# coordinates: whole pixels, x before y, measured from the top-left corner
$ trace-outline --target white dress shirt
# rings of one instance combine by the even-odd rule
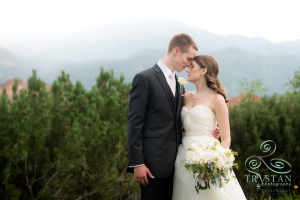
[[[173,73],[174,75],[175,77],[175,71],[173,72],[160,60],[157,62],[158,67],[159,66],[163,73],[166,79],[166,80],[170,87],[171,87],[170,84],[171,79],[170,78],[170,74]]]

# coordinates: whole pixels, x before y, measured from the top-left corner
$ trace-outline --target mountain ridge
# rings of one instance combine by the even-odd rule
[[[202,29],[195,28],[181,22],[165,18],[146,19],[113,24],[88,30],[84,30],[47,40],[40,39],[24,41],[16,40],[14,44],[7,41],[6,46],[0,38],[0,83],[12,77],[17,77],[25,80],[31,75],[32,69],[36,69],[39,76],[45,81],[50,83],[59,76],[62,70],[69,74],[73,82],[79,79],[88,90],[93,85],[101,66],[107,70],[114,69],[115,75],[124,74],[126,82],[130,82],[135,74],[154,65],[157,61],[165,55],[169,41],[172,35],[181,32],[186,32],[194,38],[200,49],[198,54],[209,54],[215,57],[219,62],[221,67],[220,78],[228,90],[230,96],[237,94],[238,82],[245,76],[249,81],[261,79],[269,90],[268,94],[285,92],[287,90],[282,85],[293,77],[293,73],[300,65],[300,40],[288,41],[273,43],[261,37],[250,38],[238,35],[221,36]],[[187,89],[193,90],[192,84],[188,84]],[[185,77],[185,71],[177,75]]]
[[[126,58],[134,54],[138,51],[146,48],[153,49],[166,49],[170,38],[175,34],[182,32],[188,33],[194,38],[200,49],[199,53],[213,53],[231,47],[235,47],[250,53],[255,53],[261,55],[279,55],[283,54],[294,55],[300,55],[300,40],[288,41],[273,43],[262,37],[257,37],[249,38],[245,36],[237,35],[229,35],[223,36],[215,34],[203,29],[195,28],[184,23],[176,20],[164,17],[156,17],[119,23],[73,32],[60,36],[49,38],[39,39],[41,38],[34,39],[10,41],[0,41],[0,46],[7,49],[24,58],[29,57],[43,57],[49,59],[55,59],[55,61],[71,60],[78,61],[86,61],[98,59],[113,58]]]
[[[70,61],[66,62],[59,62],[47,63],[44,68],[37,68],[42,63],[26,61],[27,65],[23,63],[19,64],[9,68],[4,68],[1,64],[3,58],[0,53],[0,75],[0,83],[12,77],[21,78],[25,80],[32,74],[32,69],[36,69],[39,77],[44,81],[51,84],[60,74],[62,70],[69,74],[72,81],[81,81],[84,86],[89,90],[96,82],[95,80],[98,75],[102,66],[106,70],[113,69],[116,77],[122,74],[125,76],[125,82],[131,82],[135,74],[141,71],[153,66],[158,60],[164,56],[165,50],[144,49],[139,51],[134,55],[123,59],[102,59],[85,62]],[[300,67],[300,57],[292,55],[266,56],[249,53],[236,48],[228,48],[221,51],[209,54],[217,59],[220,65],[220,71],[219,76],[221,81],[226,87],[230,97],[236,96],[239,88],[238,83],[245,77],[250,81],[260,79],[269,90],[266,94],[270,95],[274,93],[281,93],[285,92],[287,88],[283,87],[284,83],[293,77],[294,71]],[[187,84],[186,90],[195,90],[193,84]],[[185,71],[176,74],[185,78],[187,77]]]

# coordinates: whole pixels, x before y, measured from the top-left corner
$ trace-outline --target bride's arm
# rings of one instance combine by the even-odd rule
[[[230,128],[229,120],[228,109],[227,105],[223,97],[224,96],[218,95],[216,96],[214,104],[215,104],[215,108],[216,118],[218,122],[219,129],[221,140],[221,145],[225,148],[229,148],[231,143]]]
[[[186,104],[186,102],[188,102],[190,97],[190,93],[192,92],[186,92],[182,95],[183,97],[183,106],[187,105]],[[182,131],[185,132],[185,130],[182,124]]]

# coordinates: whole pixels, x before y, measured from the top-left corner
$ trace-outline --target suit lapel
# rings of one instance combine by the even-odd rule
[[[176,75],[176,98],[177,96],[176,101],[176,117],[180,117],[181,111],[181,109],[183,105],[183,96],[182,96],[184,91],[180,88],[180,84],[178,82],[178,78]]]
[[[174,96],[169,85],[166,80],[165,76],[161,70],[158,66],[159,65],[155,65],[154,68],[155,71],[157,72],[156,75],[160,83],[163,88],[168,99],[173,111],[174,115],[176,114],[176,101]],[[178,90],[177,89],[177,83],[176,86],[176,94]]]

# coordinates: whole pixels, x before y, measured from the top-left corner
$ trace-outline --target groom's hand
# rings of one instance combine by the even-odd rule
[[[216,128],[213,132],[213,137],[218,140],[220,136],[220,133],[218,128]]]
[[[154,177],[151,173],[149,169],[144,165],[143,166],[139,166],[134,168],[134,174],[136,181],[144,186],[149,185],[148,179],[147,176],[151,177],[149,178],[154,178]]]

